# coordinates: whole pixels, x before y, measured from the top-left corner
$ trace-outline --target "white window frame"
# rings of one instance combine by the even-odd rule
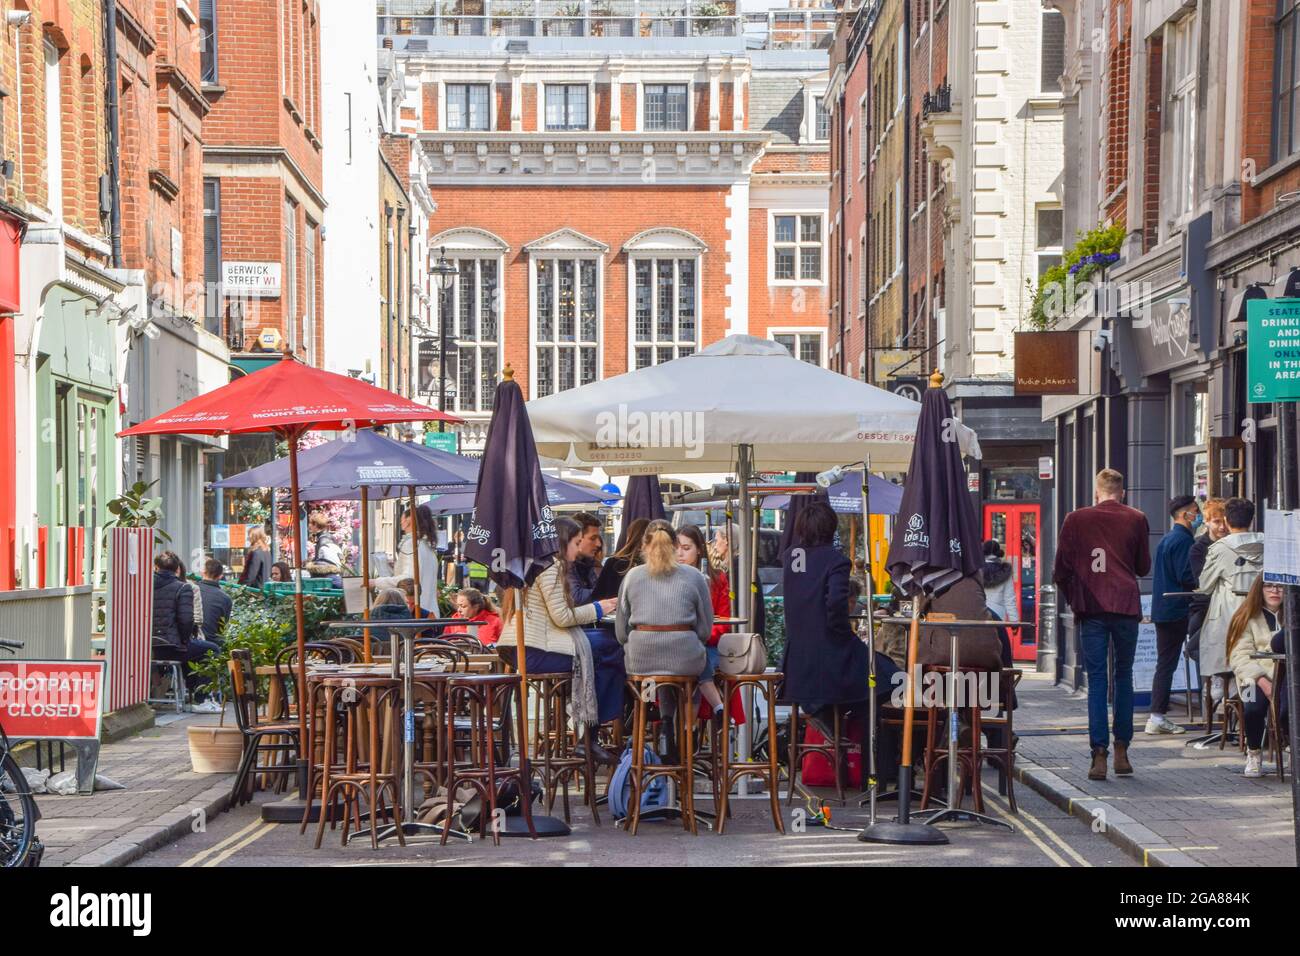
[[[651,365],[659,364],[657,348],[667,346],[658,340],[657,296],[655,292],[658,261],[674,260],[674,329],[677,328],[676,313],[680,298],[679,261],[693,260],[695,273],[695,336],[693,340],[674,338],[668,343],[673,349],[675,358],[680,356],[680,349],[687,345],[695,352],[701,348],[703,318],[702,309],[704,256],[708,247],[695,236],[680,230],[665,228],[648,230],[634,237],[624,246],[627,262],[627,369],[636,369],[636,348],[641,347],[653,348]],[[651,315],[651,341],[647,344],[636,339],[636,265],[639,260],[652,262]]]
[[[1040,245],[1039,228],[1039,214],[1048,211],[1058,211],[1063,213],[1063,207],[1058,203],[1041,203],[1034,206],[1034,228],[1035,274],[1035,283],[1042,274],[1041,260],[1047,256],[1054,256],[1060,261],[1063,257],[1063,244],[1046,246]],[[1064,233],[1062,229],[1062,243],[1063,243]]]
[[[498,375],[504,366],[504,350],[506,310],[506,265],[510,246],[499,237],[483,230],[468,228],[455,228],[433,236],[427,243],[428,250],[439,250],[453,265],[465,261],[497,263],[497,304],[496,340],[479,338],[472,340],[451,336],[448,344],[457,350],[457,377],[450,390],[455,396],[449,396],[448,411],[471,417],[489,417],[492,412],[467,408],[462,404],[459,385],[459,353],[462,348],[475,348],[476,374],[481,368],[480,349],[495,346],[497,351]],[[435,284],[431,284],[430,307],[431,328],[438,330],[440,340],[442,327],[442,293]],[[451,291],[453,313],[458,317],[460,286],[458,276]],[[475,277],[476,297],[480,311],[478,325],[481,330],[481,279]],[[419,382],[419,369],[415,372],[415,383]],[[458,320],[454,328],[459,331]]]
[[[817,99],[827,100],[827,84],[823,79],[816,82],[805,82],[804,87],[803,119],[800,132],[800,142],[804,144],[824,144],[830,142],[830,130],[834,123],[833,110],[831,110],[828,125],[828,134],[826,138],[818,138],[816,126],[816,103]]]
[[[492,78],[479,77],[477,78],[449,78],[442,81],[439,86],[439,117],[442,130],[448,132],[491,132],[497,128],[498,121],[495,91],[495,84]],[[451,128],[448,122],[449,114],[447,103],[450,86],[486,86],[488,90],[488,123],[486,129],[475,129],[468,127],[461,129]],[[393,126],[396,124],[398,113],[394,109],[393,116]]]
[[[555,347],[557,343],[552,339],[544,343],[539,340],[538,331],[537,273],[539,260],[595,261],[596,266],[596,336],[594,343],[581,341],[575,334],[574,347],[580,347],[585,344],[594,344],[596,351],[596,376],[593,382],[603,379],[604,355],[604,311],[605,251],[570,247],[547,248],[539,240],[537,248],[529,249],[528,283],[529,317],[529,397],[540,397],[542,393],[538,390],[539,350],[544,346]],[[581,298],[575,302],[575,329],[581,329]],[[581,387],[581,366],[579,361],[575,366],[575,387]],[[580,265],[575,270],[575,287],[581,296]],[[559,278],[557,270],[552,280],[557,291]],[[554,366],[555,380],[558,384],[558,362]],[[556,394],[560,391],[557,387],[547,394]]]
[[[796,348],[798,349],[800,338],[813,335],[818,337],[820,343],[818,367],[827,368],[827,347],[828,329],[823,326],[782,326],[780,327],[770,327],[767,332],[767,338],[775,343],[777,335],[796,335]],[[793,355],[796,360],[803,361],[798,355]]]
[[[695,82],[692,76],[643,76],[636,84],[637,103],[636,130],[642,132],[665,133],[689,132],[695,128]],[[645,95],[647,86],[685,86],[687,114],[685,130],[652,130],[645,126]]]
[[[540,82],[541,93],[537,98],[538,104],[537,129],[542,132],[566,132],[591,131],[594,125],[595,101],[596,94],[594,81],[576,79],[572,80],[549,78]],[[551,87],[586,87],[587,107],[585,125],[581,130],[571,129],[549,129],[546,120],[546,90]]]
[[[869,167],[872,149],[872,145],[868,138],[868,132],[870,125],[868,95],[865,91],[858,101],[859,125],[858,168],[858,177],[859,181],[865,181]]]
[[[827,210],[818,208],[778,209],[768,209],[767,256],[768,260],[767,272],[769,286],[784,287],[802,286],[813,287],[826,286],[828,269]],[[776,242],[775,223],[776,217],[796,216],[796,277],[792,279],[779,279],[775,277],[775,260]],[[821,260],[820,276],[817,280],[798,278],[801,258],[799,251],[804,245],[801,239],[801,216],[818,216],[821,220],[820,240]]]
[[[42,43],[44,74],[44,88],[47,102],[45,138],[46,142],[46,160],[47,208],[55,221],[63,219],[63,184],[60,52],[47,37]],[[51,95],[58,105],[56,109],[49,109],[48,105]]]
[[[1061,17],[1063,28],[1068,28],[1065,24],[1064,15],[1061,11],[1044,8],[1040,11],[1038,44],[1039,54],[1039,67],[1038,96],[1043,97],[1064,97],[1063,89],[1050,90],[1044,88],[1043,79],[1043,71],[1045,56],[1045,32],[1043,28],[1047,21],[1049,16],[1054,15]],[[1068,47],[1065,52],[1067,62],[1069,57]]]
[[[1163,55],[1165,85],[1162,97],[1167,120],[1163,125],[1161,151],[1165,185],[1160,196],[1159,234],[1163,240],[1193,216],[1196,208],[1196,151],[1198,134],[1196,116],[1199,16],[1194,12],[1182,18],[1165,24]],[[1180,75],[1179,65],[1185,66]]]

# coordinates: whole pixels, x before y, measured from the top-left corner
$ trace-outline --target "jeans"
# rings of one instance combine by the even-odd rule
[[[191,696],[192,701],[198,702],[200,697],[206,695],[200,692],[207,686],[207,679],[193,672],[190,665],[201,661],[210,653],[219,653],[221,649],[218,644],[200,639],[191,639],[188,644],[176,646],[154,647],[153,653],[155,660],[168,660],[181,662],[186,684]]]
[[[1108,728],[1108,684],[1107,655],[1112,643],[1114,650],[1114,702],[1113,735],[1115,740],[1127,745],[1133,737],[1133,693],[1132,672],[1139,626],[1139,618],[1115,614],[1081,616],[1080,640],[1088,686],[1088,709],[1090,746],[1108,748],[1110,739]]]
[[[1269,697],[1255,684],[1253,694],[1242,693],[1244,726],[1243,730],[1245,734],[1247,747],[1251,750],[1260,750],[1267,730],[1267,721],[1269,710]]]
[[[1153,680],[1150,713],[1154,715],[1165,715],[1168,711],[1170,691],[1180,652],[1188,634],[1188,618],[1182,618],[1176,621],[1155,623],[1157,652],[1157,661]]]

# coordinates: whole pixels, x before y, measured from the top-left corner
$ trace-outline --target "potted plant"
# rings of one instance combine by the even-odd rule
[[[1045,270],[1035,286],[1027,279],[1032,296],[1030,323],[1036,331],[1048,331],[1065,315],[1072,311],[1081,295],[1081,286],[1093,276],[1118,260],[1125,233],[1124,225],[1117,224],[1109,226],[1100,225],[1078,235],[1074,244],[1063,256],[1061,262]]]
[[[148,497],[148,493],[159,480],[148,483],[139,480],[122,494],[108,502],[107,508],[111,516],[104,524],[104,535],[107,540],[109,530],[116,527],[127,528],[151,528],[158,539],[170,543],[170,536],[156,524],[163,518],[162,497]]]
[[[192,665],[192,670],[207,679],[209,687],[220,690],[228,699],[231,688],[229,664],[233,650],[249,649],[254,668],[273,664],[293,633],[293,618],[284,611],[287,603],[283,600],[268,604],[258,592],[242,589],[232,595],[232,611],[221,632],[221,650]],[[217,725],[195,726],[187,729],[192,766],[195,773],[234,773],[243,754],[244,741],[239,726],[226,726],[224,710]],[[257,681],[259,700],[269,683],[269,678]],[[317,612],[317,625],[322,612]]]
[[[693,32],[697,35],[721,35],[725,32],[723,18],[730,16],[731,12],[725,4],[720,2],[706,2],[693,7]]]

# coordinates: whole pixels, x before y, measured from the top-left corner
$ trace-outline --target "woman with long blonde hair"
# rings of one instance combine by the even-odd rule
[[[249,530],[247,547],[244,556],[244,561],[239,580],[239,584],[250,587],[260,587],[269,580],[272,563],[272,558],[267,534],[263,527],[257,526]]]
[[[1264,582],[1261,574],[1255,580],[1242,603],[1230,620],[1227,635],[1227,654],[1243,705],[1247,751],[1244,775],[1248,777],[1262,777],[1262,744],[1266,729],[1269,705],[1274,693],[1275,662],[1256,658],[1251,655],[1271,653],[1273,634],[1279,629],[1283,599],[1283,585]]]
[[[625,666],[630,674],[696,676],[703,680],[712,680],[712,668],[705,674],[708,661],[705,649],[712,632],[713,616],[708,580],[698,569],[677,562],[674,529],[662,519],[649,522],[642,537],[643,563],[631,569],[624,578],[618,601],[616,628],[617,639],[625,645]]]

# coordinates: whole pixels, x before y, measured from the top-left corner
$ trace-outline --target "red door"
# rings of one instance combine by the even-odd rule
[[[1031,661],[1036,659],[1039,571],[1038,560],[1041,508],[1039,504],[1011,504],[989,503],[984,507],[984,538],[998,540],[1011,567],[1019,621],[1035,624],[1034,629],[1015,627],[1009,629],[1013,660]]]

